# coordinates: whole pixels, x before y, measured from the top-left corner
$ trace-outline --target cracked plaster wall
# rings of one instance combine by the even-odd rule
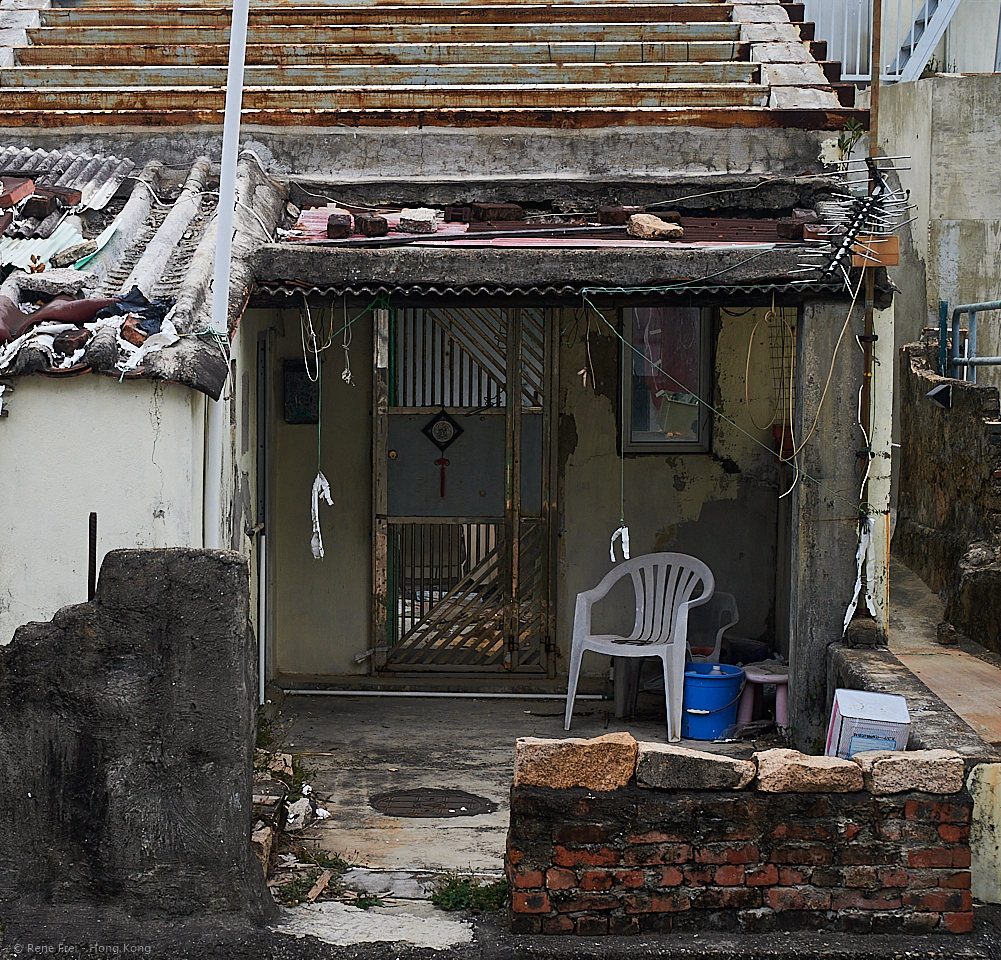
[[[689,553],[706,561],[713,572],[718,590],[735,594],[740,617],[735,636],[774,638],[778,517],[778,468],[771,450],[771,430],[758,430],[751,421],[743,387],[748,340],[764,308],[744,312],[736,307],[721,316],[716,342],[714,402],[720,414],[713,418],[711,453],[701,454],[628,454],[623,465],[626,522],[630,528],[632,556],[661,550]],[[617,448],[618,339],[600,321],[591,334],[591,359],[596,381],[585,386],[577,372],[587,364],[585,343],[564,344],[561,353],[560,495],[561,501],[558,556],[559,642],[567,651],[576,593],[593,587],[611,568],[607,541],[619,524],[620,463]],[[764,323],[757,328],[748,389],[753,415],[759,423],[767,422],[771,413],[772,377]],[[594,629],[632,629],[632,589],[623,583],[612,589],[604,605],[595,606]],[[584,673],[596,676],[607,671],[607,658],[590,657],[584,661]],[[561,329],[573,318],[573,310],[564,310]]]

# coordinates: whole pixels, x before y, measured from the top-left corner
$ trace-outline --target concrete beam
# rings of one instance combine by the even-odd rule
[[[859,504],[860,484],[856,453],[864,444],[858,424],[857,396],[862,377],[862,354],[854,340],[863,330],[863,310],[857,302],[846,327],[847,308],[841,303],[810,303],[804,307],[798,332],[795,428],[795,442],[803,447],[798,459],[801,474],[792,495],[792,544],[791,548],[789,716],[796,743],[809,752],[822,751],[827,723],[827,648],[841,640],[845,613],[852,597],[857,572],[855,556],[859,539]]]

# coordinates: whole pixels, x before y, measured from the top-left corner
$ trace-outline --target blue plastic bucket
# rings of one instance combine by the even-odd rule
[[[683,738],[702,740],[712,740],[717,738],[729,727],[735,724],[744,673],[741,668],[729,665],[700,662],[693,662],[686,665],[684,683],[682,733]]]

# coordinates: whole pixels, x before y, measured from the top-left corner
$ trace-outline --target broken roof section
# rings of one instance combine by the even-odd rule
[[[122,378],[143,377],[184,383],[218,399],[228,372],[228,344],[209,334],[211,305],[210,291],[215,257],[215,193],[217,173],[203,156],[181,177],[158,163],[146,164],[125,196],[116,197],[89,232],[102,231],[82,260],[70,249],[68,264],[55,253],[25,270],[12,271],[0,287],[0,376],[42,374],[60,377],[94,372]],[[285,208],[286,190],[268,179],[255,155],[244,153],[238,165],[236,226],[229,306],[230,332],[234,329],[249,297],[252,276],[247,260],[251,249],[271,239]],[[29,194],[12,207],[16,215],[32,200]]]
[[[244,98],[244,123],[267,125],[375,125],[589,127],[629,124],[842,129],[849,118],[865,121],[854,109],[854,88],[839,84],[840,65],[824,62],[826,46],[813,40],[813,25],[804,22],[803,3],[741,2],[652,2],[576,0],[560,4],[416,2],[366,6],[343,2],[301,7],[272,1],[251,7]],[[0,71],[0,84],[13,93],[0,111],[0,126],[147,125],[221,123],[231,10],[226,6],[137,3],[122,7],[98,0],[83,0],[77,5],[32,11],[9,57],[14,63]]]

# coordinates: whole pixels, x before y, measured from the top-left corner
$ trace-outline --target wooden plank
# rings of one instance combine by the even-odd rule
[[[437,85],[536,84],[607,84],[662,83],[737,84],[757,82],[761,67],[748,63],[683,64],[658,62],[651,63],[523,64],[374,64],[314,66],[249,66],[244,73],[246,87],[316,86],[389,86],[405,84]],[[12,88],[53,87],[78,89],[92,87],[225,87],[226,67],[149,66],[145,67],[21,67],[0,70],[0,87]]]
[[[514,23],[347,24],[342,26],[317,25],[297,29],[287,26],[265,26],[248,29],[248,44],[345,43],[517,42],[578,41],[640,41],[645,42],[723,40],[739,40],[739,24],[686,24],[619,21]],[[155,45],[221,43],[228,42],[228,29],[213,27],[163,27],[120,26],[96,28],[39,28],[27,31],[32,45],[90,44],[101,47],[116,44]]]
[[[249,44],[246,55],[247,67],[332,65],[337,63],[364,64],[523,63],[650,63],[662,61],[704,63],[749,60],[749,45],[733,41],[667,42],[624,41],[573,42],[469,43],[443,41],[439,43],[356,43]],[[88,44],[40,45],[17,48],[16,55],[20,67],[53,65],[107,67],[182,64],[190,67],[227,65],[228,43],[194,44],[171,43],[159,45],[114,44],[98,46]]]
[[[752,129],[787,129],[841,131],[849,121],[868,125],[868,111],[847,108],[781,110],[764,107],[682,107],[604,106],[578,105],[555,109],[551,107],[445,106],[431,110],[386,108],[358,110],[346,109],[243,109],[243,123],[279,127],[323,126],[388,128],[397,127],[508,127],[542,129],[604,129],[611,126],[631,126],[726,129],[737,126]],[[98,109],[87,103],[69,109],[51,106],[51,102],[26,109],[19,107],[0,109],[0,127],[53,128],[128,126],[172,127],[199,124],[222,126],[222,109],[204,107],[195,101],[178,108]]]
[[[319,87],[245,88],[243,99],[244,110],[374,110],[507,109],[516,108],[633,107],[750,107],[760,104],[768,90],[759,86],[644,84],[621,86],[613,84],[524,84],[425,86],[403,84],[379,87]],[[72,111],[77,110],[184,110],[197,105],[200,110],[223,109],[226,91],[216,88],[170,87],[166,88],[93,88],[81,90],[69,88],[22,88],[17,97],[20,110]]]
[[[698,24],[731,23],[730,7],[726,4],[670,3],[605,3],[583,2],[563,4],[515,4],[494,2],[462,5],[440,3],[381,6],[359,5],[300,6],[289,5],[267,8],[250,8],[248,26],[250,31],[269,26],[330,26],[336,24],[387,23],[391,24],[557,22],[652,22]],[[228,31],[232,14],[228,7],[180,8],[169,6],[147,8],[140,13],[132,8],[106,9],[55,8],[41,11],[42,29],[103,29],[135,26],[175,28],[178,24]]]

